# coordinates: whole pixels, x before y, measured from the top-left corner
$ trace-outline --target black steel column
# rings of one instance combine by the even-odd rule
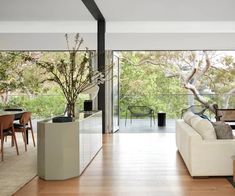
[[[98,30],[97,33],[97,49],[98,67],[98,71],[100,71],[104,72],[105,70],[105,20],[98,20],[97,23]],[[100,88],[98,94],[98,109],[101,110],[102,110],[102,130],[104,134],[105,132],[105,84],[102,84],[98,87]]]
[[[102,14],[94,0],[82,0],[82,1],[89,11],[94,18],[95,19],[97,20],[97,53],[98,67],[98,71],[100,71],[104,72],[105,70],[105,28],[106,22],[105,24],[105,19]],[[100,88],[98,94],[98,108],[100,111],[101,109],[103,114],[102,119],[102,130],[104,134],[105,132],[105,84],[103,84],[99,86]]]

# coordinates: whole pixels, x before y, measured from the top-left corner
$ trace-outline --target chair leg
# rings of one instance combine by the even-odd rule
[[[1,133],[1,160],[3,161],[4,160],[3,155],[4,151],[3,150],[4,138],[2,130]]]
[[[30,128],[32,136],[34,147],[36,146],[35,143],[34,133],[33,132],[32,121],[30,119]]]
[[[34,147],[36,146],[35,141],[33,130],[34,129],[30,129],[31,131],[33,141]]]
[[[24,127],[23,132],[24,134],[23,135],[25,147],[25,151],[27,151],[27,144],[26,133],[26,129]]]
[[[21,131],[22,135],[23,142],[25,142],[24,133],[22,132]]]
[[[28,129],[26,129],[26,141],[28,146],[29,142],[28,144],[29,141],[28,134]]]
[[[14,144],[14,139],[12,134],[11,141],[11,145],[13,148]]]
[[[16,139],[16,137],[15,132],[13,127],[13,133],[12,134],[14,141],[14,142],[16,149],[17,155],[19,155],[18,145]]]
[[[126,109],[126,114],[125,125],[126,127],[127,119],[127,111]]]

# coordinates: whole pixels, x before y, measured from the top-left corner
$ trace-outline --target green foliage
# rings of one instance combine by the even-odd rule
[[[25,93],[30,96],[30,95],[34,95],[41,92],[45,92],[41,81],[44,76],[45,75],[41,74],[41,70],[33,65],[29,65],[25,64],[24,57],[25,53],[23,52],[0,52],[0,94],[2,101],[1,105],[6,105],[8,102],[8,95],[12,92]]]
[[[66,102],[72,102],[75,107],[80,108],[75,104],[82,106],[83,95],[78,100],[77,98],[79,93],[90,86],[89,85],[97,82],[101,83],[100,79],[104,76],[94,71],[89,72],[91,64],[87,63],[89,51],[83,52],[78,51],[80,44],[76,42],[77,48],[67,52],[0,52],[0,93],[2,100],[1,104],[2,108],[9,107],[21,107],[33,113],[35,117],[47,117],[61,114],[65,111]],[[96,80],[90,82],[90,78],[96,76]],[[32,59],[37,59],[40,57],[40,61],[34,60]],[[62,90],[57,90],[59,86]],[[30,63],[29,60],[33,60]]]
[[[125,117],[126,108],[130,105],[144,105],[149,106],[156,111],[163,111],[167,112],[167,118],[179,118],[181,113],[181,109],[188,107],[188,91],[182,87],[182,75],[186,75],[190,73],[194,64],[198,65],[199,69],[203,69],[204,63],[203,58],[203,53],[200,51],[156,51],[152,52],[120,52],[121,59],[120,98],[121,119]],[[224,100],[222,94],[227,93],[230,89],[235,88],[235,82],[234,78],[235,68],[235,64],[234,57],[225,54],[221,56],[221,58],[216,57],[220,53],[211,51],[210,53],[213,66],[202,77],[198,82],[196,88],[199,90],[209,89],[211,91],[210,95],[203,95],[210,103],[216,103],[222,108],[224,104]],[[234,99],[230,98],[230,108],[234,105]],[[194,100],[195,104],[201,104]]]
[[[16,108],[22,108],[33,113],[33,117],[36,118],[41,118],[50,117],[63,114],[65,107],[65,101],[63,96],[57,96],[59,95],[54,96],[46,95],[40,95],[35,97],[23,96],[11,96],[7,107],[12,108],[18,107]]]
[[[126,108],[130,105],[144,105],[149,106],[155,110],[155,112],[162,111],[167,112],[167,118],[179,118],[181,113],[181,108],[188,108],[188,91],[183,88],[182,83],[182,74],[189,73],[193,66],[193,62],[196,62],[198,51],[151,51],[149,52],[120,52],[121,62],[120,87],[121,87],[120,96],[121,119],[125,117]],[[18,52],[0,52],[0,95],[7,92],[11,95],[8,101],[0,103],[2,108],[9,107],[21,107],[32,112],[35,118],[43,118],[63,114],[67,102],[64,97],[62,92],[55,83],[45,82],[52,75],[40,68],[33,63],[25,64],[24,57],[24,53]],[[235,88],[235,58],[231,55],[223,55],[219,58],[215,58],[212,65],[221,64],[220,66],[210,68],[197,84],[197,88],[202,90],[207,87],[215,94],[205,95],[206,99],[211,103],[217,103],[221,108],[224,104],[224,98],[223,94],[228,92],[230,89]],[[69,62],[70,57],[68,52],[40,52],[41,60],[45,62],[50,62],[54,65],[61,66],[59,70],[62,71]],[[77,108],[83,109],[83,99],[90,99],[86,96],[80,95],[77,101]],[[230,108],[235,107],[235,96],[230,98]],[[196,63],[203,65],[203,61],[199,59]],[[60,61],[62,59],[68,59],[63,63],[63,67]],[[79,63],[83,59],[77,59]],[[194,104],[199,104],[196,100]]]
[[[21,54],[16,52],[1,52],[0,55],[0,92],[2,93],[17,89],[22,83],[22,67],[20,63],[21,63]]]
[[[28,62],[34,63],[40,68],[45,71],[46,76],[46,81],[52,82],[58,85],[67,101],[67,106],[68,116],[75,116],[75,105],[79,94],[90,89],[94,88],[98,85],[103,84],[105,79],[105,70],[102,72],[93,69],[91,62],[92,54],[88,49],[82,52],[80,50],[81,45],[83,44],[83,40],[78,33],[74,37],[73,45],[70,49],[69,43],[69,39],[68,34],[65,34],[66,41],[68,48],[68,52],[60,54],[56,53],[47,57],[48,52],[43,56],[38,53],[33,53],[25,56],[25,60]]]
[[[161,65],[159,62],[159,66],[147,63],[137,65],[141,58],[143,58],[143,54],[138,55],[138,53],[123,53],[123,58],[121,62],[121,66],[120,87],[121,89],[120,94],[120,98],[121,118],[125,117],[126,108],[130,105],[144,106],[148,106],[155,110],[155,112],[162,111],[166,111],[171,118],[176,117],[180,115],[180,110],[184,107],[187,102],[187,96],[173,96],[171,95],[186,93],[186,91],[181,87],[180,83],[180,79],[176,77],[172,77],[166,78]],[[159,58],[163,58],[160,55]],[[174,110],[171,109],[174,108]]]
[[[2,109],[7,108],[22,108],[27,111],[31,111],[33,115],[33,118],[46,118],[61,115],[64,113],[66,106],[66,101],[62,93],[61,93],[59,88],[54,88],[49,90],[47,94],[41,95],[30,96],[24,95],[14,95],[10,96],[7,106],[2,105]],[[77,110],[82,110],[83,106],[83,103],[85,99],[89,99],[87,95],[81,95],[77,101],[76,106]]]

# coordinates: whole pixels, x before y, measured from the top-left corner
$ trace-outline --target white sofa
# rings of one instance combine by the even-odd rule
[[[233,155],[235,155],[235,139],[217,140],[219,139],[204,140],[198,132],[183,120],[176,120],[176,143],[179,151],[184,161],[191,176],[199,176],[203,177],[204,176],[229,176],[233,175],[233,163],[231,157]]]

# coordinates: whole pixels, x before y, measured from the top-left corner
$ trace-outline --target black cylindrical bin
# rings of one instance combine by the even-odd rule
[[[162,112],[159,112],[158,115],[158,126],[165,126],[166,124],[166,113]]]
[[[85,100],[84,103],[84,111],[92,111],[92,100]]]

